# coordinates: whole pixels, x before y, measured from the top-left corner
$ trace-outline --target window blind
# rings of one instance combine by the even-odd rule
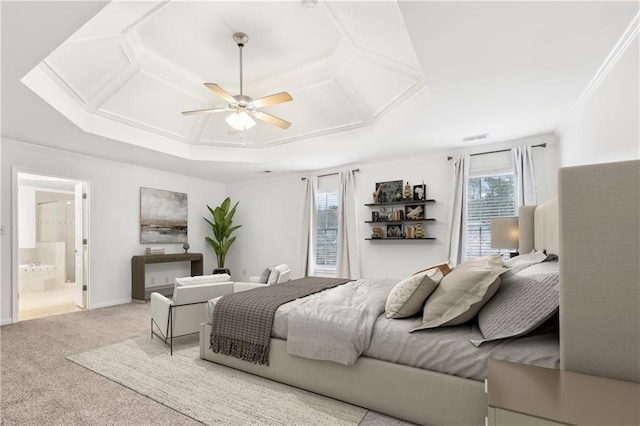
[[[467,211],[466,244],[465,259],[498,253],[499,249],[491,249],[490,226],[491,217],[516,216],[515,180],[513,172],[469,177],[467,189]]]
[[[337,262],[337,244],[338,222],[338,193],[339,177],[332,175],[318,180],[318,189],[316,194],[315,239],[315,257],[316,269],[331,269],[335,270]]]

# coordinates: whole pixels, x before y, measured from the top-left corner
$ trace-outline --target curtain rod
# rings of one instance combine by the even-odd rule
[[[470,156],[477,156],[489,154],[504,152],[510,151],[512,149],[504,149],[500,150],[497,150],[485,152],[470,154]],[[538,147],[546,148],[547,144],[548,143],[543,143],[539,144],[530,146],[533,148]],[[448,155],[447,160],[449,161],[453,159],[453,157]]]
[[[335,172],[333,173],[325,174],[317,176],[318,178],[323,177],[335,175],[339,174],[339,172]],[[359,168],[357,169],[350,170],[353,172],[359,172],[360,170]],[[301,180],[303,181],[307,179],[306,177],[302,177]]]

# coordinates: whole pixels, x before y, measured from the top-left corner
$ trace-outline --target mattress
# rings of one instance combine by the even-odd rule
[[[417,318],[397,319],[388,319],[382,314],[377,319],[374,326],[370,344],[362,356],[476,380],[483,380],[487,373],[487,363],[489,358],[518,362],[552,368],[559,368],[559,337],[557,331],[538,333],[522,337],[482,343],[479,348],[470,343],[471,338],[478,338],[479,331],[473,321],[459,326],[423,330],[412,333],[407,332]],[[286,340],[288,332],[288,315],[297,305],[311,303],[323,297],[338,297],[360,283],[354,282],[284,304],[275,313],[271,337]],[[211,322],[213,311],[219,298],[207,302],[207,313],[209,322]],[[384,280],[375,284],[392,289],[398,280]]]
[[[382,314],[374,326],[371,344],[362,356],[476,380],[485,380],[487,373],[487,363],[489,358],[517,362],[551,368],[559,369],[559,337],[557,330],[515,338],[486,342],[476,348],[468,339],[482,337],[474,322],[457,326],[436,328],[409,333],[412,323],[418,318],[396,319],[388,319]]]

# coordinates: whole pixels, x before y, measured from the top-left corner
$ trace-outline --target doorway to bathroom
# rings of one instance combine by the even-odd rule
[[[86,182],[47,176],[17,172],[17,209],[18,245],[17,249],[18,271],[17,296],[13,298],[17,305],[17,317],[19,321],[70,312],[86,308],[87,302],[87,208],[87,186]]]

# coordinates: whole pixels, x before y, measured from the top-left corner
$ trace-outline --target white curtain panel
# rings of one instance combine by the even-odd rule
[[[533,161],[531,145],[515,147],[511,151],[514,170],[516,187],[518,195],[517,194],[518,207],[537,204]]]
[[[337,251],[336,277],[357,279],[360,275],[357,231],[356,214],[356,199],[357,201],[355,178],[353,171],[340,172],[341,181],[338,195],[339,203],[338,240]]]
[[[467,204],[466,197],[470,158],[469,154],[462,154],[455,157],[453,178],[454,184],[452,196],[450,216],[451,220],[451,227],[449,237],[449,259],[455,266],[462,262],[465,251],[464,231],[466,228]]]
[[[315,195],[317,178],[314,177],[305,179],[305,193],[303,203],[303,211],[301,235],[302,237],[302,264],[301,271],[307,276],[312,276],[315,274],[314,265],[314,258],[315,254],[312,233],[314,228],[313,226],[315,219]]]

